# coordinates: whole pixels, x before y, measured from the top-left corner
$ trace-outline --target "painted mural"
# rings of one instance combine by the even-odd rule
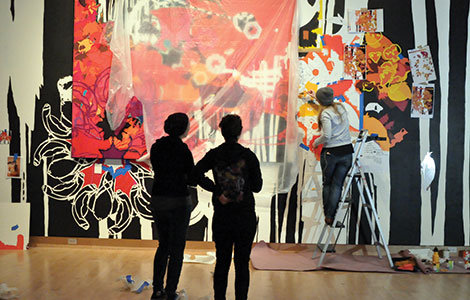
[[[109,91],[109,80],[112,58],[112,54],[106,41],[106,25],[97,11],[100,5],[94,1],[75,1],[74,9],[75,13],[74,24],[73,72],[72,125],[73,130],[72,139],[72,156],[87,158],[115,158],[136,159],[141,157],[146,151],[143,125],[142,104],[135,98],[130,99],[125,111],[126,116],[115,130],[111,129],[106,117],[105,109]]]
[[[402,42],[397,36],[403,35],[405,31],[400,33],[396,28],[406,28],[393,24],[393,28],[386,28],[382,30],[361,30],[369,33],[356,34],[354,29],[352,33],[344,31],[348,13],[365,10],[368,1],[335,1],[334,6],[328,1],[299,1],[304,16],[299,25],[300,79],[298,112],[297,113],[301,137],[300,145],[303,150],[303,167],[304,173],[300,180],[297,197],[288,201],[297,201],[296,210],[300,205],[302,212],[301,218],[289,213],[284,213],[284,223],[294,222],[294,230],[286,239],[290,241],[315,241],[319,234],[317,225],[322,221],[321,204],[317,202],[321,196],[321,171],[318,163],[320,149],[313,149],[312,144],[319,135],[316,117],[320,108],[308,98],[306,91],[329,85],[335,90],[335,99],[348,105],[351,122],[351,134],[362,127],[387,139],[368,144],[361,162],[368,173],[376,205],[387,237],[393,241],[396,235],[388,236],[397,220],[415,224],[420,222],[413,211],[418,209],[422,204],[424,212],[426,206],[436,213],[436,202],[421,203],[410,200],[419,197],[419,188],[413,194],[395,193],[391,189],[399,190],[409,184],[420,186],[419,173],[415,172],[414,178],[405,183],[402,178],[397,178],[398,166],[407,161],[406,169],[412,168],[409,159],[403,159],[402,152],[410,148],[415,135],[416,125],[409,121],[412,97],[410,65],[406,50],[414,46]],[[357,69],[357,55],[351,56],[343,55],[342,49],[362,47],[361,76],[347,76],[349,70]],[[412,202],[404,212],[408,220],[392,212],[399,207],[395,197],[399,194]],[[372,8],[384,8],[384,14],[390,18],[390,12],[382,3]],[[345,241],[352,243],[360,242],[363,238],[357,237]],[[433,221],[426,224],[439,224],[440,220],[433,215]],[[428,236],[420,235],[426,240],[437,234],[431,231]],[[349,233],[351,237],[356,235],[354,228]],[[396,230],[404,230],[404,227],[396,226]],[[464,213],[464,219],[468,219],[468,213]],[[369,31],[384,31],[373,34]],[[344,89],[337,89],[340,84]],[[427,59],[432,61],[431,54]],[[406,240],[412,239],[407,235]]]
[[[352,136],[362,127],[387,139],[367,144],[362,160],[378,211],[383,231],[390,244],[413,245],[470,245],[470,133],[470,119],[467,94],[470,89],[466,71],[468,67],[468,39],[468,2],[455,0],[435,1],[299,0],[299,87],[295,113],[299,136],[297,143],[299,163],[298,181],[287,193],[277,193],[274,185],[284,153],[281,147],[286,127],[288,69],[284,68],[275,86],[269,86],[274,96],[264,99],[262,108],[254,104],[262,92],[243,80],[243,72],[227,91],[230,100],[237,95],[247,95],[245,106],[234,105],[221,109],[206,105],[204,112],[215,116],[205,120],[204,114],[193,114],[193,138],[188,142],[202,151],[221,143],[214,126],[222,114],[228,112],[246,113],[248,131],[242,138],[242,143],[253,148],[263,163],[263,176],[270,182],[256,198],[259,225],[256,240],[315,243],[322,225],[321,192],[321,174],[317,155],[312,145],[318,134],[316,116],[319,108],[307,98],[305,91],[325,86],[334,88],[336,100],[344,103],[349,112]],[[2,42],[14,48],[0,48],[1,77],[0,127],[8,142],[0,144],[2,157],[21,157],[21,171],[17,178],[0,178],[0,185],[13,202],[29,202],[31,207],[30,235],[47,236],[152,239],[158,238],[148,208],[153,173],[146,164],[134,161],[146,151],[144,132],[146,124],[144,102],[135,98],[126,104],[125,117],[116,130],[111,130],[105,111],[111,68],[111,53],[105,42],[111,29],[105,26],[113,18],[105,1],[68,1],[50,0],[32,7],[19,2],[0,4],[1,25],[9,34],[1,35]],[[208,51],[180,48],[177,42],[170,39],[171,43],[160,42],[152,54],[165,59],[158,67],[170,69],[178,62],[190,66],[177,83],[182,87],[175,89],[168,81],[161,95],[166,101],[179,95],[208,97],[227,85],[226,76],[233,76],[236,69],[227,59],[233,53],[218,49],[213,50],[225,59],[225,73],[209,72],[207,62],[214,58]],[[432,118],[412,118],[413,81],[407,51],[428,44],[437,79],[421,84],[433,87]],[[211,240],[211,217],[210,196],[198,189],[193,194],[193,207],[188,238],[194,240]],[[383,32],[350,33],[347,27],[348,11],[383,9]],[[344,73],[344,48],[349,45],[362,45],[366,54],[365,78],[345,78]],[[421,185],[420,162],[429,151],[435,162],[436,174],[429,188]],[[31,24],[40,31],[41,40],[30,40],[28,61],[22,56],[16,36],[30,36]],[[341,236],[340,243],[368,243],[367,235],[359,235],[351,228],[348,238]],[[266,65],[261,64],[249,74],[252,80],[266,69],[273,71],[274,59]],[[210,1],[210,7],[197,10],[197,15],[207,17],[207,11],[216,12],[216,1]],[[166,1],[176,4],[202,8],[202,1]],[[1,240],[7,247],[20,247],[22,240]],[[192,101],[170,102],[188,110]],[[16,236],[15,222],[6,228],[11,236]],[[258,25],[270,21],[253,13]],[[180,49],[189,50],[187,57],[178,55]],[[242,34],[227,19],[232,31]],[[200,21],[213,22],[215,16]],[[32,80],[24,81],[30,71]],[[282,58],[276,62],[284,67]],[[125,2],[134,6],[135,0]]]
[[[161,134],[162,119],[171,110],[190,111],[193,120],[188,143],[193,149],[194,156],[221,141],[216,139],[218,120],[226,113],[237,112],[243,117],[245,130],[242,141],[256,151],[263,162],[282,162],[286,137],[287,99],[289,75],[286,52],[290,41],[291,23],[276,27],[278,46],[267,49],[263,46],[273,28],[267,27],[268,10],[261,13],[262,4],[249,7],[258,20],[244,13],[235,13],[236,6],[221,7],[225,15],[217,15],[218,20],[211,20],[215,6],[201,9],[186,1],[170,1],[165,4],[152,2],[148,12],[157,16],[154,22],[170,25],[162,11],[196,11],[198,16],[189,24],[187,15],[181,16],[180,23],[195,26],[191,31],[195,38],[182,49],[172,35],[162,29],[161,39],[152,40],[152,48],[145,47],[137,42],[150,42],[136,30],[133,34],[135,58],[133,62],[135,82],[134,89],[152,113],[148,121],[151,134]],[[153,174],[148,165],[130,160],[141,156],[146,152],[132,146],[145,146],[143,135],[142,101],[134,97],[126,105],[125,119],[116,131],[111,129],[105,113],[109,82],[112,78],[111,54],[107,29],[113,21],[104,22],[110,15],[103,13],[105,3],[90,1],[75,1],[74,65],[73,84],[69,75],[60,79],[57,85],[62,105],[72,103],[72,123],[60,108],[54,113],[46,103],[43,108],[43,122],[48,138],[41,143],[34,154],[34,166],[43,166],[46,184],[45,189],[44,214],[51,209],[50,201],[68,202],[73,220],[84,232],[96,227],[100,237],[118,238],[136,222],[143,238],[152,238],[152,218],[148,208]],[[210,194],[200,191],[200,197],[194,196],[194,208],[190,224],[197,228],[199,223],[209,223],[197,237],[211,239],[211,213]],[[219,45],[202,42],[208,33],[196,35],[195,30],[209,25],[230,25],[227,21],[233,21],[235,32],[240,31],[241,41],[227,40],[226,31],[215,32],[224,42]],[[231,68],[241,56],[245,68]],[[245,44],[244,55],[230,47]],[[144,73],[150,62],[159,72]],[[157,47],[167,47],[172,44],[174,49],[165,54]],[[143,12],[141,2],[133,4],[136,11]],[[262,41],[260,45],[245,43],[246,39]],[[89,160],[101,153],[105,159]],[[161,97],[158,106],[152,97]],[[274,174],[271,181],[269,175],[267,182],[277,180]],[[119,159],[110,164],[110,157]],[[71,134],[72,140],[63,140]],[[98,138],[94,142],[85,138]],[[292,13],[295,5],[289,5]],[[183,35],[180,41],[190,36]],[[58,168],[64,171],[57,175]]]
[[[72,135],[72,156],[77,157],[94,157],[135,159],[145,154],[145,148],[149,149],[154,140],[163,135],[162,125],[166,116],[176,111],[188,112],[193,120],[187,141],[197,160],[214,144],[218,121],[225,113],[236,112],[244,119],[245,142],[253,146],[258,145],[265,147],[274,142],[282,149],[284,128],[278,128],[286,114],[289,76],[288,53],[295,3],[282,1],[275,2],[219,1],[115,1],[109,7],[104,8],[108,1],[75,1],[74,83]],[[274,121],[278,125],[268,128],[268,138],[259,137],[258,127],[268,126]],[[261,160],[272,162],[278,161],[275,153]],[[282,18],[286,22],[276,22]]]

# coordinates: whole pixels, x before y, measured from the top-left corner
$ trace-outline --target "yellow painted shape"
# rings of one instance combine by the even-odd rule
[[[394,78],[397,71],[396,68],[395,64],[389,61],[388,61],[384,63],[379,67],[380,71],[379,74],[381,82],[381,85],[384,86],[388,84],[391,84],[393,79]]]
[[[324,0],[320,0],[320,6],[318,20],[320,27],[312,30],[313,33],[317,33],[317,45],[319,45],[320,46],[316,48],[323,49],[323,44],[321,38],[321,37],[323,34],[323,26],[321,26],[321,20],[323,20],[323,10]]]
[[[389,98],[393,101],[398,102],[404,101],[408,99],[411,99],[411,91],[409,87],[406,82],[401,82],[396,84],[392,84],[389,88],[388,93]]]
[[[381,149],[385,151],[389,151],[390,147],[390,141],[387,134],[387,130],[379,120],[375,118],[370,117],[368,114],[364,115],[364,128],[368,130],[370,134],[371,133],[376,133],[380,137],[386,137],[386,141],[376,141],[379,145]]]
[[[299,117],[316,116],[318,115],[320,108],[319,106],[315,104],[305,103],[299,109]]]
[[[401,52],[401,47],[397,44],[392,44],[383,50],[382,57],[383,55],[384,59],[394,62],[398,62],[400,60],[399,55]]]
[[[378,51],[376,51],[368,53],[368,55],[372,60],[374,63],[378,63],[379,59],[380,59],[382,54]]]
[[[380,43],[383,37],[384,36],[380,33],[366,33],[365,36],[367,45],[374,48],[378,48],[381,46]]]
[[[316,92],[318,88],[318,85],[310,82],[308,82],[305,84],[305,88],[308,90],[314,90]]]
[[[93,43],[90,39],[86,38],[86,39],[77,42],[78,44],[78,51],[81,53],[86,53],[92,48],[93,44]]]

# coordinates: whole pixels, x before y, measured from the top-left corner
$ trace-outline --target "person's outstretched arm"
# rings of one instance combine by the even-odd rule
[[[204,174],[212,169],[213,164],[211,157],[211,152],[209,152],[196,164],[191,173],[189,183],[194,186],[199,185],[204,189],[211,192],[215,192],[215,183],[209,178]]]

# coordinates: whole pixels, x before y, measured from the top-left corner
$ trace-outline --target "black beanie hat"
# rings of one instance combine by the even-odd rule
[[[333,103],[333,99],[334,93],[333,89],[329,87],[325,87],[318,89],[318,91],[316,93],[316,98],[320,103],[320,104],[324,106],[328,106],[332,104]]]
[[[175,113],[168,116],[169,117],[165,120],[164,127],[164,131],[170,136],[180,136],[184,134],[185,133],[189,123],[189,119],[187,115],[183,113]]]

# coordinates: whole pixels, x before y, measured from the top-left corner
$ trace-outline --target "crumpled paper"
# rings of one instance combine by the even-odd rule
[[[425,249],[409,249],[409,252],[413,255],[418,259],[421,260],[432,261],[433,252],[432,249],[428,249],[424,248]]]
[[[435,176],[435,164],[434,160],[431,156],[432,152],[428,152],[421,163],[421,171],[423,180],[423,184],[422,186],[427,190],[428,190]]]
[[[183,262],[197,263],[206,264],[211,264],[215,263],[216,259],[215,252],[207,252],[206,255],[196,255],[184,254],[184,257]]]
[[[152,281],[150,280],[142,280],[138,278],[131,275],[126,275],[116,279],[119,281],[123,283],[123,288],[132,292],[136,293],[140,293],[144,290],[149,288],[152,287]]]
[[[18,289],[16,288],[9,288],[6,283],[2,283],[1,285],[0,283],[0,299],[5,300],[13,299],[17,299],[19,298],[18,293]]]

